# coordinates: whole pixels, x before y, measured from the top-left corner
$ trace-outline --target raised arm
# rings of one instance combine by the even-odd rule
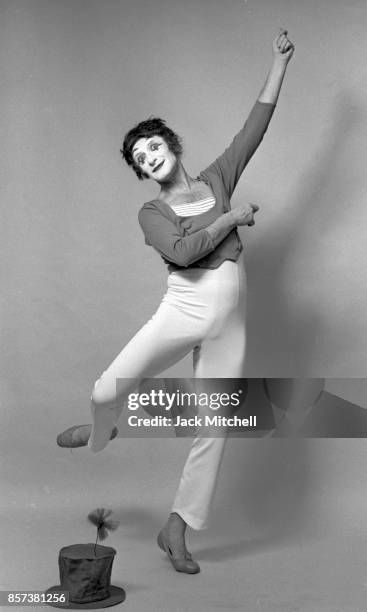
[[[289,40],[287,30],[282,29],[273,42],[273,62],[263,87],[258,98],[258,101],[264,103],[276,104],[281,88],[288,63],[294,52],[294,44]]]
[[[233,140],[229,146],[203,173],[208,174],[213,171],[219,174],[229,196],[231,196],[243,171],[261,142],[271,119],[281,88],[287,65],[294,51],[294,45],[289,41],[286,30],[282,30],[273,41],[273,62],[264,85],[243,127]]]

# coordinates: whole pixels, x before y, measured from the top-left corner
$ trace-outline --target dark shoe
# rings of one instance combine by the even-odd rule
[[[200,567],[192,558],[191,554],[186,551],[185,556],[180,558],[174,558],[172,550],[168,539],[164,533],[162,529],[157,537],[157,541],[158,545],[167,555],[173,566],[176,571],[191,574],[200,573]]]
[[[69,428],[57,436],[57,444],[61,447],[73,448],[87,446],[90,435],[91,429],[91,425],[77,425]],[[114,439],[118,433],[118,429],[114,426],[110,439]],[[90,431],[89,431],[85,428],[90,428]]]

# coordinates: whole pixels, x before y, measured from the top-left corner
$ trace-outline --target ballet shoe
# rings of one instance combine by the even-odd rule
[[[171,563],[176,571],[191,574],[195,574],[200,572],[200,567],[192,558],[191,554],[187,550],[184,557],[176,558],[173,555],[172,549],[168,539],[164,533],[162,529],[157,537],[157,541],[158,545],[167,555]]]
[[[157,541],[158,545],[165,553],[165,549],[163,543],[161,532],[158,534]],[[185,558],[189,559],[187,560],[192,560],[192,555],[186,550],[185,554]]]
[[[88,427],[87,425],[77,425],[69,428],[61,433],[57,437],[57,443],[59,447],[75,448],[80,447],[87,446],[90,434],[84,435],[80,431],[78,435],[77,429]],[[114,427],[111,434],[110,440],[114,439],[118,433],[118,429]],[[89,426],[91,429],[91,424]]]

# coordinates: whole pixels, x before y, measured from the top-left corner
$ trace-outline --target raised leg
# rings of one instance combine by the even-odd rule
[[[113,361],[95,384],[91,397],[92,429],[88,444],[89,448],[94,452],[102,450],[110,439],[112,430],[116,423],[123,407],[126,396],[137,387],[142,379],[155,376],[182,359],[187,354],[199,343],[202,332],[200,321],[193,321],[192,318],[170,304],[162,303],[149,322],[141,328]]]

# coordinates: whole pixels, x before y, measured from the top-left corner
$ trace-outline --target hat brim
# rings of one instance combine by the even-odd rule
[[[124,601],[126,597],[126,593],[123,588],[111,585],[109,588],[110,590],[110,596],[102,600],[97,601],[93,602],[82,603],[72,602],[47,602],[47,604],[53,607],[61,608],[66,609],[98,609],[113,606]],[[56,585],[49,588],[44,594],[50,594],[57,592],[59,593],[63,591],[63,589],[60,585]]]

